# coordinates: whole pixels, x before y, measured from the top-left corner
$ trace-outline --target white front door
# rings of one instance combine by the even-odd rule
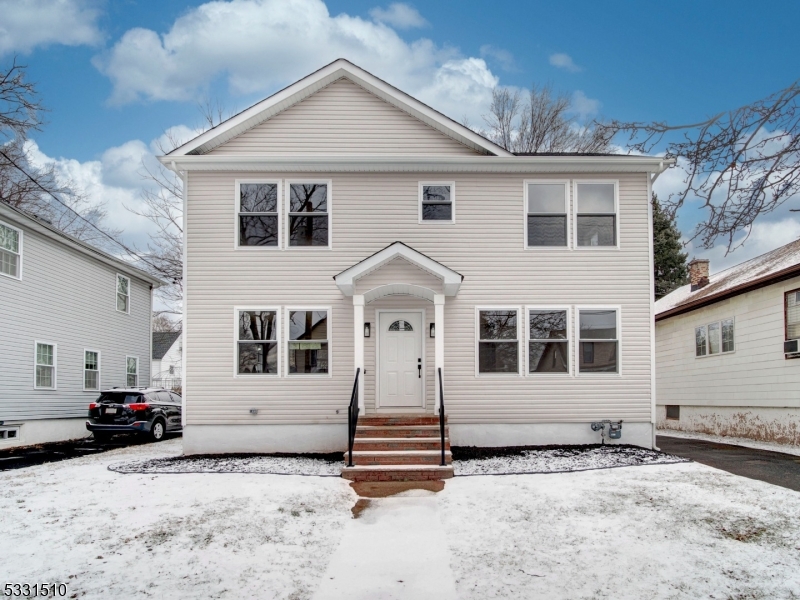
[[[379,408],[423,408],[423,377],[424,369],[422,351],[422,315],[418,312],[381,312],[379,318]]]

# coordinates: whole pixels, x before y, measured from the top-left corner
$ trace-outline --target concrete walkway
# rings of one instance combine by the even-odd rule
[[[456,591],[454,577],[450,567],[451,555],[439,515],[437,498],[432,492],[414,491],[387,498],[371,499],[369,506],[347,525],[341,542],[331,559],[314,600],[456,600]]]

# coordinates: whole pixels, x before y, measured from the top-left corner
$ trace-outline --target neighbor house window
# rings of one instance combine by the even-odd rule
[[[129,387],[137,387],[139,383],[139,369],[138,371],[139,361],[138,357],[127,356],[126,359],[126,385]]]
[[[96,351],[86,350],[84,352],[84,391],[95,391],[99,390],[100,384],[100,353]]]
[[[518,311],[514,309],[492,309],[478,311],[478,373],[519,373]]]
[[[695,328],[695,342],[696,356],[698,357],[723,353],[729,353],[734,351],[734,319],[725,319]]]
[[[453,181],[445,183],[420,183],[420,221],[424,222],[433,221],[437,221],[454,222],[455,218],[454,208],[455,194]]]
[[[278,374],[278,310],[239,310],[238,315],[238,374]]]
[[[310,309],[308,310],[288,310],[288,339],[287,344],[288,354],[287,367],[289,375],[300,374],[329,374],[329,310]]]
[[[328,183],[289,183],[289,246],[329,246],[329,226],[330,192]]]
[[[553,182],[551,183],[527,183],[527,192],[526,219],[527,247],[567,247],[567,182]]]
[[[566,309],[561,310],[541,309],[528,309],[528,373],[569,373],[568,313]]]
[[[578,356],[579,368],[579,373],[618,373],[618,314],[616,309],[581,309],[579,313],[579,335],[580,339]]]
[[[36,342],[35,361],[35,388],[42,389],[56,389],[56,345],[47,343]]]
[[[238,246],[256,246],[277,247],[279,243],[279,194],[278,183],[251,183],[239,182],[238,187]]]
[[[129,278],[118,274],[117,276],[116,293],[116,309],[120,312],[129,313],[130,309],[130,282]]]
[[[601,183],[577,182],[575,186],[576,196],[576,238],[578,247],[605,246],[616,246],[617,242],[616,189],[616,183]]]
[[[800,291],[792,291],[785,293],[785,340],[791,340],[800,339]]]
[[[0,274],[19,279],[21,274],[21,242],[22,232],[16,228],[0,223]]]

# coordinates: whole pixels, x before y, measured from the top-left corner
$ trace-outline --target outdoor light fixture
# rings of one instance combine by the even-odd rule
[[[429,330],[429,334],[430,338],[435,338],[435,323],[430,323]]]
[[[371,325],[368,321],[364,325],[364,335],[365,339],[370,337]]]

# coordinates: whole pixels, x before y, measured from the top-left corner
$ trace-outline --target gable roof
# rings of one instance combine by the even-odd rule
[[[176,341],[181,335],[181,331],[175,332],[152,332],[152,359],[157,360],[162,359]]]
[[[338,59],[324,67],[230,118],[170,152],[167,156],[176,157],[206,153],[236,136],[294,105],[328,85],[344,77],[348,79],[392,105],[416,118],[444,134],[482,154],[500,156],[513,156],[511,153],[404,92],[344,59]]]
[[[734,296],[800,275],[800,239],[764,254],[709,276],[709,284],[692,292],[689,284],[675,290],[655,303],[656,321],[697,309]]]

